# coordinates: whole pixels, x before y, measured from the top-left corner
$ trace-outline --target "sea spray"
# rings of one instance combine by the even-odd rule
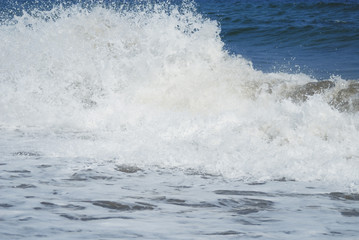
[[[139,7],[116,7],[94,6],[84,9],[80,4],[69,7],[56,7],[52,10],[27,13],[2,23],[0,27],[0,97],[0,127],[5,130],[17,129],[28,133],[34,131],[45,138],[34,146],[45,155],[93,158],[100,160],[108,159],[133,165],[189,168],[208,173],[255,181],[263,181],[283,178],[301,181],[312,181],[317,180],[357,186],[359,179],[359,126],[357,108],[358,91],[356,83],[333,76],[326,85],[305,74],[265,73],[253,68],[251,62],[238,55],[229,54],[224,48],[218,23],[199,15],[191,4],[179,7],[165,4],[146,4]]]

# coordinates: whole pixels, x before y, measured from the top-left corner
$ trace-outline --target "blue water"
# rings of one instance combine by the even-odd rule
[[[328,78],[331,74],[339,75],[347,79],[359,79],[359,1],[254,1],[242,0],[220,1],[208,0],[210,1],[199,1],[200,10],[206,13],[208,17],[218,20],[222,29],[222,38],[226,43],[228,49],[234,53],[242,55],[251,60],[256,68],[269,72],[279,70],[291,72],[303,72],[319,78]]]
[[[200,13],[206,17],[218,21],[221,28],[221,37],[225,44],[225,49],[234,54],[239,54],[252,61],[255,68],[267,72],[305,73],[319,79],[327,79],[333,75],[338,75],[345,79],[358,80],[359,74],[359,1],[287,1],[261,0],[257,1],[241,0],[218,1],[214,0],[196,0],[195,5]],[[59,0],[31,1],[27,0],[15,1],[5,0],[0,3],[1,21],[10,19],[15,15],[21,15],[24,11],[30,11],[34,9],[49,10],[55,5],[69,6],[80,3],[83,7],[89,7],[97,5],[98,1],[69,1]],[[100,1],[103,6],[110,8],[119,8],[124,5],[134,6],[149,2],[163,2],[161,1]],[[181,3],[181,1],[171,1],[172,5]]]

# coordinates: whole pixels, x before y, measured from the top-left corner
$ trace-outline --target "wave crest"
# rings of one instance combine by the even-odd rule
[[[239,178],[270,179],[325,180],[350,183],[358,181],[358,98],[358,87],[356,82],[345,81],[337,77],[320,82],[304,74],[266,73],[253,69],[251,62],[241,57],[229,54],[219,36],[220,28],[217,22],[205,18],[194,10],[192,5],[175,6],[171,5],[152,4],[146,7],[113,9],[99,6],[90,9],[75,6],[44,11],[34,14],[24,14],[10,23],[0,25],[0,93],[0,126],[4,128],[19,127],[25,129],[31,125],[49,131],[68,129],[75,131],[91,131],[98,136],[91,142],[76,142],[78,149],[70,153],[66,142],[57,143],[55,148],[62,154],[113,157],[126,163],[148,164],[203,169],[208,172]]]

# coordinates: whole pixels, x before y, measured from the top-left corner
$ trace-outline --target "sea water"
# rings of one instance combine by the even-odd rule
[[[357,239],[359,235],[359,50],[358,3],[354,1],[238,1],[133,1],[129,2],[111,1],[2,1],[0,10],[0,239],[253,239]]]

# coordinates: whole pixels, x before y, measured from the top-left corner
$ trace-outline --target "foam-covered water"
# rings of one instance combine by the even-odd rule
[[[325,185],[327,189],[317,191],[357,193],[359,184],[359,84],[355,79],[345,80],[338,76],[319,81],[305,74],[267,73],[254,69],[251,62],[241,56],[227,53],[221,38],[218,22],[202,17],[190,2],[181,6],[166,4],[125,5],[115,9],[95,5],[89,9],[76,5],[69,7],[56,7],[48,11],[34,11],[2,21],[0,28],[0,97],[1,165],[4,176],[0,180],[7,197],[2,207],[14,200],[18,189],[31,189],[49,210],[68,220],[86,220],[89,213],[76,216],[53,209],[54,200],[72,203],[77,201],[116,210],[122,207],[108,198],[112,190],[102,188],[98,182],[92,187],[92,179],[100,179],[105,183],[123,188],[120,181],[131,182],[131,178],[116,178],[116,166],[128,166],[147,170],[143,177],[154,184],[161,175],[151,176],[158,168],[165,172],[172,171],[174,183],[183,177],[181,171],[189,171],[214,177],[208,185],[221,186],[223,177],[233,189],[237,183],[263,183],[273,181],[295,181],[292,186]],[[151,202],[126,205],[127,210],[157,208],[154,191],[165,196],[167,190],[160,187],[149,193],[139,185],[138,188],[128,187],[130,194],[146,193]],[[45,184],[48,189],[61,187],[63,194],[49,199],[38,184]],[[83,182],[84,191],[80,200],[71,193],[66,201],[66,191],[79,190],[77,184],[71,185],[73,179]],[[237,208],[239,203],[216,201],[213,205]],[[93,178],[91,171],[101,171],[105,172],[105,177]],[[9,221],[15,217],[10,214],[0,220]],[[357,217],[355,207],[348,212]],[[262,202],[265,209],[273,203]],[[197,186],[194,176],[190,185]],[[167,238],[164,234],[152,238]],[[17,238],[24,238],[25,230]],[[106,215],[102,220],[113,218]],[[56,206],[67,205],[59,202]],[[92,196],[91,191],[99,193]],[[28,177],[33,181],[24,180]]]
[[[351,183],[358,181],[358,116],[356,112],[358,107],[358,84],[338,79],[330,79],[332,84],[325,87],[305,85],[310,82],[316,84],[316,80],[302,74],[291,75],[282,73],[265,74],[252,68],[251,63],[239,56],[228,55],[218,34],[220,30],[216,22],[204,18],[190,10],[155,6],[151,9],[118,11],[97,7],[90,11],[75,6],[67,9],[55,9],[49,12],[26,13],[1,26],[1,92],[1,125],[3,129],[19,128],[26,131],[29,127],[39,128],[43,131],[79,131],[99,135],[108,141],[106,154],[116,158],[126,159],[139,153],[147,152],[145,157],[136,158],[134,163],[203,168],[212,173],[219,173],[238,178],[270,179],[283,177],[299,180],[319,180]],[[73,154],[89,154],[103,150],[91,146],[91,150],[84,149]],[[104,140],[93,139],[94,146]],[[348,106],[342,109],[339,105]]]

